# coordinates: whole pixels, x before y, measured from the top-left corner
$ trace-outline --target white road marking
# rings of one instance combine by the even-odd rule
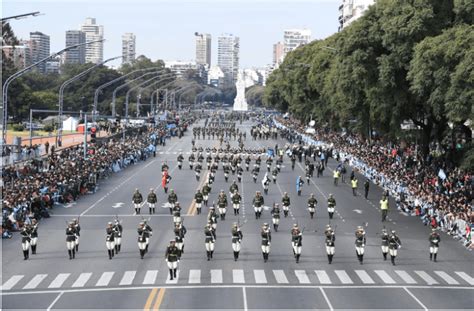
[[[408,284],[415,284],[418,282],[412,278],[406,271],[400,270],[395,270],[395,271],[404,282]]]
[[[427,273],[424,271],[413,271],[429,285],[439,284],[438,282]]]
[[[166,281],[166,284],[177,284],[179,277],[179,271],[177,271],[176,277],[173,278],[173,280],[171,280],[169,274]]]
[[[145,276],[143,283],[144,285],[147,284],[154,284],[157,276],[158,270],[148,270]]]
[[[350,278],[348,274],[347,274],[345,270],[336,270],[334,271],[340,280],[343,284],[353,284],[353,282]]]
[[[24,276],[25,275],[14,275],[7,281],[3,284],[1,290],[9,290],[15,286]]]
[[[115,203],[112,207],[115,209],[122,207],[125,203],[121,202],[117,202],[119,203]]]
[[[37,287],[47,276],[47,274],[38,274],[28,283],[22,288],[25,289],[33,289]]]
[[[56,278],[52,281],[48,287],[49,288],[60,288],[70,275],[70,273],[60,273],[62,274],[58,274]]]
[[[223,283],[223,281],[222,270],[218,269],[213,269],[209,272],[211,272],[211,283]]]
[[[132,284],[136,274],[136,271],[126,271],[119,284],[120,285],[130,285]]]
[[[471,285],[474,285],[474,278],[473,278],[466,273],[464,272],[455,272],[458,276],[465,280],[465,281]]]
[[[327,304],[329,308],[329,310],[333,311],[334,310],[332,305],[323,288],[321,287],[319,287],[320,290],[323,296],[324,297]]]
[[[323,284],[331,284],[331,281],[328,275],[325,270],[315,270],[315,272],[318,278],[320,283]]]
[[[248,306],[247,302],[246,289],[245,287],[242,287],[243,295],[243,301],[244,307],[244,311],[248,311]]]
[[[201,283],[201,270],[196,270],[196,269],[194,270],[190,270],[189,273],[189,283],[192,284],[197,284]]]
[[[273,270],[273,273],[277,282],[277,283],[282,284],[288,284],[289,282],[283,270]]]
[[[258,284],[262,284],[267,283],[266,275],[265,274],[264,270],[254,270],[255,282]]]
[[[95,286],[107,286],[111,280],[114,274],[114,272],[104,272],[101,276],[97,282]]]
[[[374,271],[382,280],[385,284],[395,284],[396,282],[393,278],[389,276],[387,272],[383,270],[374,270]]]
[[[72,286],[73,288],[80,287],[84,287],[87,282],[91,276],[93,274],[91,273],[81,273],[81,274],[78,278],[74,283]]]
[[[355,272],[365,285],[366,284],[372,284],[376,283],[374,281],[365,270],[355,270]]]
[[[424,310],[428,310],[428,309],[414,294],[405,287],[402,288],[419,304]]]
[[[310,282],[310,281],[305,271],[306,270],[296,270],[294,271],[296,276],[297,277],[300,284],[309,284]]]
[[[65,292],[60,292],[57,296],[49,306],[47,309],[47,311],[50,311],[61,297],[64,293]]]
[[[239,269],[237,270],[232,270],[233,274],[233,283],[245,283],[244,272],[244,271]]]
[[[445,272],[443,271],[434,271],[434,273],[435,273],[440,277],[447,283],[450,285],[459,285],[459,282],[457,281]]]

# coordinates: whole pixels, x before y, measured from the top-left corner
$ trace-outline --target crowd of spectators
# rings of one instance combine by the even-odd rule
[[[280,118],[275,120],[277,125],[283,130],[283,134],[294,143],[312,143],[319,144],[327,149],[332,149],[331,155],[341,161],[347,161],[353,167],[373,182],[389,192],[396,200],[398,209],[410,215],[420,217],[423,223],[442,230],[463,242],[465,246],[474,247],[472,240],[474,225],[474,215],[472,203],[473,198],[474,178],[472,172],[463,171],[456,167],[450,159],[437,148],[427,156],[423,157],[419,146],[388,143],[378,140],[370,142],[358,135],[346,133],[338,133],[320,129],[313,134],[304,134],[306,127],[297,120]]]

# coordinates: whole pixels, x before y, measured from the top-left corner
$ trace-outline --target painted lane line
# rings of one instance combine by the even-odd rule
[[[412,292],[405,287],[402,288],[419,304],[423,309],[427,311],[428,309]]]
[[[47,276],[47,274],[38,274],[28,283],[22,288],[25,289],[33,289],[37,287]]]
[[[248,311],[247,295],[246,294],[246,287],[242,287],[243,297],[244,311]]]
[[[114,272],[104,272],[101,276],[97,282],[95,286],[107,286],[111,280],[114,274]]]
[[[61,297],[64,293],[65,292],[60,292],[53,301],[48,307],[48,308],[45,310],[50,311]]]
[[[25,275],[13,275],[9,280],[4,283],[1,289],[2,291],[5,290],[9,290],[15,286],[24,276]]]
[[[348,274],[347,274],[345,270],[336,270],[334,271],[340,280],[343,284],[353,284],[353,282],[350,278]]]
[[[223,283],[223,281],[222,270],[218,269],[214,269],[210,271],[211,273],[211,283]]]
[[[315,270],[315,272],[317,276],[320,283],[321,284],[330,284],[332,283],[328,275],[325,270]]]
[[[153,310],[159,310],[160,307],[162,303],[166,290],[166,288],[160,288],[160,289],[158,293],[157,298],[154,305],[153,306]]]
[[[92,274],[93,273],[81,273],[77,280],[76,280],[72,286],[74,288],[80,287],[84,287],[87,282],[90,278]]]
[[[158,273],[158,270],[148,270],[146,273],[144,280],[142,284],[146,285],[147,284],[154,284]]]
[[[406,271],[400,270],[395,270],[395,271],[404,282],[408,284],[417,284],[417,281],[410,276]]]
[[[130,285],[132,284],[136,274],[136,271],[126,271],[119,284],[120,285]]]
[[[393,278],[389,276],[387,272],[383,270],[374,270],[374,271],[382,280],[385,284],[395,284],[396,282]]]
[[[464,272],[455,272],[456,274],[464,280],[471,285],[474,285],[474,278],[473,278],[466,273]]]
[[[156,287],[151,290],[149,295],[145,303],[143,310],[145,311],[149,311],[151,306],[158,291],[158,287],[157,289]]]
[[[264,270],[254,270],[255,283],[256,282],[258,284],[266,284],[267,282],[266,276]]]
[[[278,284],[288,284],[289,282],[283,270],[273,270],[273,273]]]
[[[321,287],[319,287],[320,290],[329,308],[329,310],[333,311],[334,309],[332,305],[323,288]]]
[[[355,270],[355,272],[365,285],[366,284],[374,284],[375,282],[369,275],[365,270]]]
[[[232,269],[233,277],[233,283],[237,283],[242,284],[240,283],[245,283],[244,272],[243,270],[238,269],[234,269],[233,271]]]
[[[424,271],[413,271],[429,285],[439,284],[438,282],[427,273]]]
[[[294,271],[296,276],[297,277],[300,284],[309,284],[310,282],[310,281],[305,271],[306,270],[296,270]]]
[[[189,271],[189,283],[192,284],[197,284],[201,283],[201,270],[198,270],[194,269]]]
[[[443,271],[434,271],[434,273],[438,275],[440,277],[447,283],[450,285],[459,285],[459,282],[457,281],[445,272]]]
[[[57,276],[51,283],[48,287],[49,288],[60,288],[70,275],[70,273],[60,273],[62,274],[58,274]]]

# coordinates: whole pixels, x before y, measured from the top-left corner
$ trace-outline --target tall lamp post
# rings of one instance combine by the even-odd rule
[[[61,54],[66,51],[77,48],[77,47],[94,43],[100,42],[105,40],[94,40],[96,41],[91,41],[83,43],[70,46],[57,52],[50,55],[19,71],[7,78],[3,85],[2,89],[3,95],[3,107],[2,140],[2,144],[6,143],[7,128],[8,116],[8,87],[14,80],[23,75],[29,71],[33,68]]]
[[[138,87],[137,100],[137,115],[136,115],[138,119],[139,115],[139,108],[140,104],[139,101],[141,98],[141,94],[143,90],[151,87],[154,86],[154,85],[164,81],[164,80],[173,79],[174,77],[175,76],[163,77],[162,75],[162,79],[159,80],[154,82],[147,86],[142,87]],[[153,91],[150,97],[153,99],[153,95],[154,93]],[[174,80],[169,83],[169,84],[174,82]],[[151,99],[151,105],[153,101]],[[166,76],[165,74],[164,76]],[[152,106],[151,107],[152,109]]]

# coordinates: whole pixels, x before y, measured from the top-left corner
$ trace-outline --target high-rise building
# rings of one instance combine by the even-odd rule
[[[195,34],[196,40],[196,63],[200,65],[204,65],[208,68],[210,68],[211,64],[211,35],[209,34],[201,34],[196,32]]]
[[[284,44],[280,42],[277,42],[277,43],[273,45],[273,67],[276,68],[283,62],[284,54]]]
[[[339,27],[339,31],[346,27],[351,23],[363,15],[365,11],[369,8],[370,5],[374,4],[377,0],[342,0],[342,4],[339,7],[339,21],[340,25]]]
[[[309,29],[288,29],[284,30],[284,57],[290,52],[302,45],[304,45],[310,42],[311,40],[311,30]]]
[[[28,62],[31,57],[29,48],[29,44],[24,44],[26,45],[18,45],[14,46],[6,45],[2,46],[2,50],[4,54],[6,59],[11,60],[14,66],[18,69],[22,69],[32,63],[28,63]]]
[[[221,69],[225,76],[223,86],[228,87],[232,85],[237,81],[239,66],[239,53],[240,49],[239,38],[231,34],[224,34],[218,37],[218,65]]]
[[[49,56],[50,54],[50,38],[49,36],[37,31],[38,32],[31,32],[30,35],[30,42],[29,40],[30,45],[31,61],[33,63],[37,62]],[[46,68],[45,62],[37,66],[38,70],[45,74]]]
[[[64,64],[84,64],[86,59],[86,47],[87,46],[83,45],[70,50],[65,52],[63,60]],[[86,34],[79,30],[67,30],[66,33],[66,47],[74,46],[75,45],[82,44],[86,42]]]
[[[122,37],[122,63],[130,63],[134,61],[135,60],[136,52],[136,36],[132,33],[125,33]]]
[[[96,18],[86,18],[85,23],[81,27],[81,31],[85,33],[86,42],[101,40],[103,39],[104,29],[103,31],[103,26],[96,24]],[[97,64],[103,61],[103,40],[102,42],[98,42],[91,44],[86,45],[85,52],[85,63],[89,62]]]

